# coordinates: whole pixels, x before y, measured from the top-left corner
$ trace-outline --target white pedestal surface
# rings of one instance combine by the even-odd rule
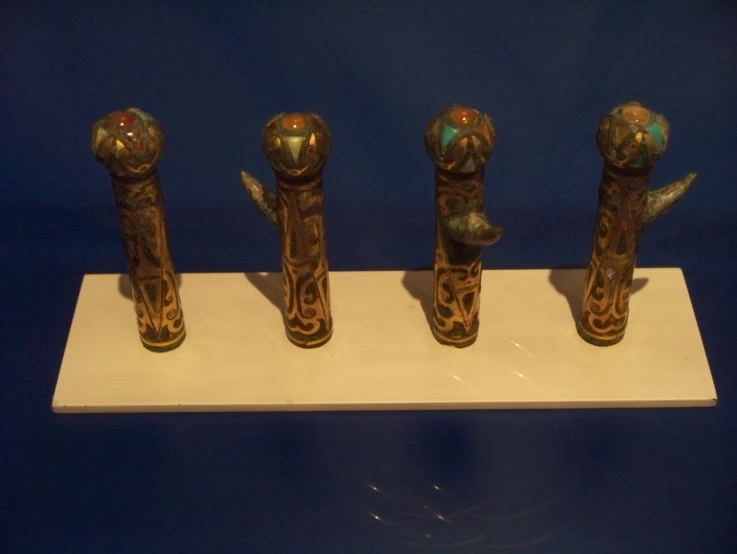
[[[180,294],[188,336],[181,347],[169,353],[150,353],[140,344],[127,277],[118,275],[88,275],[84,276],[52,404],[56,413],[244,411],[530,409],[575,408],[709,407],[717,404],[715,388],[682,272],[677,268],[636,269],[629,324],[624,341],[612,347],[594,347],[579,338],[575,326],[586,271],[581,269],[535,270],[489,270],[483,271],[479,338],[473,346],[459,350],[436,343],[427,321],[432,309],[432,271],[330,272],[334,335],[324,347],[302,350],[286,340],[280,311],[283,295],[281,273],[181,274]]]

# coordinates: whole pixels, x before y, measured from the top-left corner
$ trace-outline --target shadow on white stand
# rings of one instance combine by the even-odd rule
[[[333,339],[320,349],[304,350],[293,346],[285,337],[280,309],[283,298],[281,273],[182,274],[180,290],[188,337],[179,349],[165,354],[148,352],[140,345],[127,278],[119,275],[88,275],[84,277],[52,404],[56,413],[147,412],[415,410],[692,407],[715,406],[716,392],[682,271],[674,268],[637,269],[627,334],[621,343],[605,348],[589,345],[577,335],[575,324],[585,271],[581,269],[535,270],[486,270],[483,274],[480,335],[474,346],[460,350],[437,344],[428,326],[432,308],[432,275],[431,271],[330,272],[334,328]]]

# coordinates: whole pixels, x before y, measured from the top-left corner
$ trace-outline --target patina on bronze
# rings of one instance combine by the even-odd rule
[[[598,209],[580,316],[577,323],[578,334],[586,341],[597,346],[612,346],[623,339],[628,321],[630,295],[637,254],[644,228],[666,212],[683,197],[696,177],[696,173],[690,173],[683,178],[654,191],[649,191],[652,168],[666,149],[671,128],[665,117],[650,110],[638,102],[631,101],[615,106],[599,123],[596,140],[599,151],[604,160],[603,176],[599,189]]]
[[[267,122],[261,138],[262,149],[275,174],[276,192],[271,191],[246,172],[241,171],[241,178],[247,192],[263,214],[279,231],[281,245],[285,300],[284,317],[286,335],[291,342],[299,347],[310,348],[322,346],[331,339],[333,328],[330,301],[329,277],[325,238],[323,168],[331,152],[332,142],[327,126],[319,114],[308,113],[277,114]]]
[[[490,118],[476,110],[453,104],[431,121],[424,135],[426,149],[435,165],[436,230],[435,235],[433,334],[440,343],[460,348],[472,345],[478,337],[482,262],[482,247],[494,244],[501,238],[503,230],[490,224],[484,212],[484,167],[492,154],[496,139],[494,126]]]
[[[110,174],[119,215],[124,249],[126,254],[132,291],[140,338],[144,347],[155,352],[171,351],[181,345],[186,335],[183,315],[168,243],[163,197],[157,167],[163,152],[165,141],[162,126],[148,114],[136,108],[130,108],[124,111],[114,112],[96,122],[92,130],[91,146],[95,158],[106,167]]]

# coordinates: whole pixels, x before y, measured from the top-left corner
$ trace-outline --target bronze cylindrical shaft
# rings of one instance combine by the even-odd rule
[[[98,121],[93,128],[92,145],[94,155],[110,172],[115,200],[118,210],[123,245],[126,256],[140,339],[144,347],[155,352],[165,352],[175,349],[184,341],[186,333],[174,268],[169,248],[164,205],[159,176],[156,167],[163,151],[164,137],[162,126],[147,113],[132,108],[122,112],[115,112]]]
[[[599,190],[598,210],[580,317],[577,325],[579,334],[588,342],[602,346],[615,344],[623,339],[629,313],[629,303],[638,247],[643,228],[641,218],[645,210],[650,176],[650,172],[627,174],[611,167],[605,167]]]
[[[328,264],[326,255],[324,213],[324,195],[322,178],[318,177],[307,182],[295,184],[277,178],[277,213],[280,235],[285,298],[284,315],[287,336],[291,342],[302,347],[317,347],[327,342],[332,334],[332,318],[330,306],[330,294]]]
[[[433,330],[436,339],[441,343],[458,347],[464,347],[473,344],[477,339],[479,327],[479,314],[482,268],[482,246],[465,244],[452,240],[444,224],[448,217],[460,213],[478,212],[483,210],[483,191],[482,176],[476,173],[467,178],[436,169],[436,227],[434,279]]]

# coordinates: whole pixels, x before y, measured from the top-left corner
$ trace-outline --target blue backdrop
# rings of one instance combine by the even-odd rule
[[[0,2],[0,232],[2,297],[0,391],[0,552],[108,553],[139,552],[476,552],[511,549],[537,553],[737,552],[737,411],[734,345],[737,224],[737,5],[730,1],[586,1],[203,2],[28,2]],[[720,398],[716,409],[689,410],[450,413],[53,416],[50,402],[83,273],[126,271],[108,175],[90,154],[89,132],[96,118],[132,104],[148,111],[165,124],[168,144],[160,168],[167,201],[173,257],[179,272],[278,270],[279,252],[274,233],[248,199],[237,178],[241,167],[270,183],[273,177],[259,148],[260,128],[279,111],[315,110],[326,119],[335,143],[325,171],[329,259],[333,270],[411,269],[432,264],[433,168],[421,141],[427,121],[449,103],[463,103],[490,113],[498,130],[497,150],[487,168],[487,207],[492,221],[507,230],[503,240],[485,252],[485,267],[538,268],[587,263],[601,164],[594,142],[597,120],[616,103],[635,98],[667,116],[673,128],[669,148],[652,173],[655,186],[696,170],[700,175],[686,198],[645,233],[639,265],[683,267]],[[433,517],[425,504],[450,517],[451,524]]]

